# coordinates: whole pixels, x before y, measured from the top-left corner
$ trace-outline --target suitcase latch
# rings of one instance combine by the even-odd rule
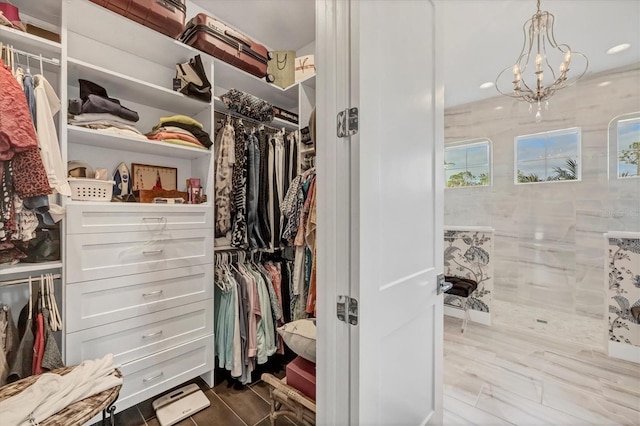
[[[359,126],[358,123],[358,116],[359,118],[358,108],[355,107],[346,109],[338,113],[337,118],[337,136],[341,138],[348,137],[357,134]]]

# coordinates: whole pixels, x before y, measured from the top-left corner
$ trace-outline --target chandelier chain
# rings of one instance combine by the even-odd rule
[[[537,12],[540,13],[540,0],[537,0]]]

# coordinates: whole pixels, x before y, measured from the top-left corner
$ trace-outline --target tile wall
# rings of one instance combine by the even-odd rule
[[[575,85],[556,93],[550,100],[548,111],[543,110],[543,121],[537,124],[527,104],[501,96],[445,110],[445,143],[484,137],[492,139],[493,171],[492,187],[472,188],[453,188],[445,190],[445,226],[488,226],[494,228],[494,298],[603,320],[608,303],[603,280],[606,253],[602,245],[603,234],[609,231],[640,231],[640,178],[617,180],[613,170],[609,177],[608,126],[613,117],[640,111],[640,64],[606,72],[587,75]],[[514,140],[515,136],[580,126],[582,130],[582,181],[520,185],[514,185]]]

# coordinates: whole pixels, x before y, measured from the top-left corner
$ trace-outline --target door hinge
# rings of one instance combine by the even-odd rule
[[[359,126],[358,123],[359,114],[358,112],[358,108],[354,107],[345,110],[338,113],[337,118],[337,136],[341,138],[351,136],[357,134]]]
[[[444,274],[441,273],[437,275],[437,295],[441,294],[447,291],[453,287],[453,284],[446,282]]]
[[[338,319],[342,321],[351,325],[358,325],[358,301],[355,299],[344,295],[340,295],[337,299],[337,315]]]

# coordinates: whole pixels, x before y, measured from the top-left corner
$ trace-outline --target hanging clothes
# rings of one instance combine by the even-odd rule
[[[250,248],[266,248],[266,243],[263,238],[259,224],[258,215],[260,181],[259,177],[260,167],[260,148],[258,139],[253,132],[247,139],[248,165],[247,190],[247,221],[249,245]]]
[[[290,285],[280,272],[286,261],[281,259],[277,261],[269,260],[264,262],[223,260],[216,256],[215,314],[217,365],[229,371],[232,376],[244,384],[251,382],[251,374],[258,364],[264,364],[275,352],[284,353],[284,346],[275,328],[286,321],[281,302],[289,297],[282,294],[288,293]]]
[[[36,124],[38,140],[42,161],[46,171],[50,187],[60,194],[66,196],[71,196],[72,194],[67,178],[67,168],[62,159],[54,119],[61,108],[60,100],[56,94],[53,88],[43,75],[36,75],[34,78],[35,84]]]
[[[8,382],[13,382],[32,375],[33,363],[33,352],[35,340],[33,332],[32,307],[32,303],[28,303],[21,311],[18,327],[20,331],[20,341],[16,355],[8,376]]]
[[[231,220],[233,181],[232,179],[234,166],[236,161],[235,152],[235,130],[230,124],[226,124],[221,132],[219,132],[216,142],[215,193],[216,218],[215,233],[215,237],[225,237],[231,229]]]
[[[36,124],[36,105],[35,94],[34,89],[35,91],[35,86],[33,78],[31,75],[28,74],[24,76],[23,83],[23,87],[25,98],[26,96],[27,103],[31,117],[31,121]]]
[[[247,174],[247,151],[246,136],[244,132],[244,126],[241,120],[237,120],[234,124],[235,132],[235,157],[236,161],[233,168],[233,202],[232,206],[235,213],[232,228],[231,245],[235,247],[244,248],[248,247],[246,208],[246,200],[247,194],[246,190]]]

